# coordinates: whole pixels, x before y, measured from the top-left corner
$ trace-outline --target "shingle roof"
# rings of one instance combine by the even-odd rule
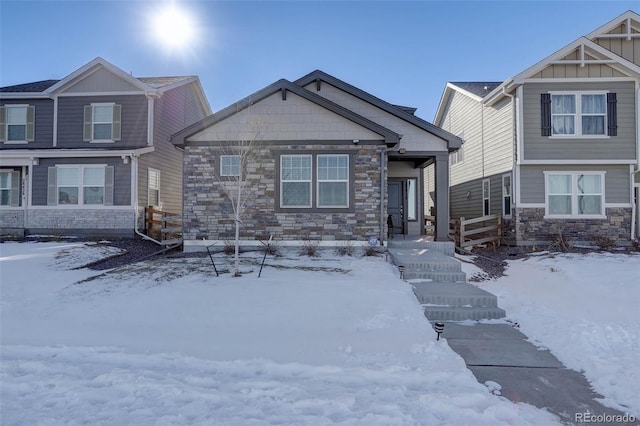
[[[10,86],[2,87],[0,88],[0,92],[8,92],[31,93],[43,92],[47,89],[60,81],[61,80],[46,80],[42,81],[28,83]]]
[[[484,97],[501,84],[503,82],[450,82],[450,84],[454,85],[464,90],[480,97]]]

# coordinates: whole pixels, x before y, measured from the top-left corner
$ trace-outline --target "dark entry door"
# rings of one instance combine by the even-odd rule
[[[388,221],[389,225],[393,224],[393,229],[389,228],[389,235],[392,236],[396,234],[405,234],[404,217],[404,185],[402,181],[388,181],[388,214],[391,218],[391,221]]]

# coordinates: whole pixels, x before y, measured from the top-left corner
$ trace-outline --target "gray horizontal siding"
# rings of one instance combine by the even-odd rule
[[[53,145],[53,117],[54,105],[53,100],[47,99],[21,99],[17,100],[2,100],[0,105],[25,104],[35,106],[35,140],[27,145],[21,144],[0,144],[0,149],[36,149],[51,148]]]
[[[554,160],[627,159],[632,160],[636,158],[636,120],[634,86],[634,82],[590,82],[586,83],[530,83],[524,85],[523,108],[524,118],[523,125],[524,135],[523,142],[524,160]],[[562,139],[545,137],[541,136],[540,94],[550,91],[585,91],[588,90],[604,90],[617,93],[617,111],[618,135],[606,138],[580,139]]]
[[[498,214],[503,215],[502,182],[502,177],[506,174],[511,173],[500,173],[484,178],[477,179],[458,185],[451,187],[450,193],[451,213],[450,215],[452,219],[458,219],[462,217],[470,219],[483,216],[483,203],[482,182],[486,179],[490,179],[490,215]]]
[[[125,149],[145,147],[147,143],[147,114],[148,108],[146,96],[141,95],[132,95],[128,96],[105,96],[83,97],[59,97],[58,114],[58,136],[57,147],[62,148],[82,148]],[[90,143],[83,140],[84,106],[93,103],[107,103],[112,102],[122,105],[121,116],[121,140],[113,143]]]
[[[545,204],[544,171],[565,171],[569,172],[584,171],[605,171],[605,203],[630,203],[630,178],[628,166],[624,165],[546,165],[542,166],[521,166],[520,171],[521,203],[530,203]]]
[[[104,164],[110,166],[114,166],[114,206],[127,206],[131,205],[131,164],[123,164],[123,159],[119,158],[72,158],[68,159],[50,158],[41,158],[38,165],[33,167],[33,183],[32,204],[35,206],[43,206],[47,205],[48,174],[48,167],[59,165],[63,165],[80,164],[78,165]]]
[[[175,147],[170,141],[171,135],[198,121],[206,116],[198,99],[194,86],[190,85],[179,87],[164,93],[162,97],[154,102],[154,152],[141,157],[138,180],[140,204],[144,205],[148,203],[148,168],[151,167],[161,171],[161,186],[160,193],[162,206],[164,210],[172,212],[182,212],[183,152]]]

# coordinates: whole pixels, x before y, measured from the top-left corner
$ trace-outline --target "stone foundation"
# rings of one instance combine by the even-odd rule
[[[28,234],[67,235],[102,237],[133,237],[135,216],[133,209],[119,209],[115,210],[109,209],[64,209],[49,208],[45,209],[33,209],[28,211],[25,226]]]
[[[575,243],[593,244],[595,238],[606,237],[613,239],[620,245],[630,240],[632,213],[632,208],[606,208],[606,219],[544,219],[545,208],[520,208],[514,210],[515,218],[514,223],[509,227],[515,230],[518,245],[548,244],[557,240],[560,231],[565,238]]]

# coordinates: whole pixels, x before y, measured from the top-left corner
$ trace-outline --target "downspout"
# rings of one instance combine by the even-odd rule
[[[513,130],[512,139],[513,148],[512,163],[511,186],[511,204],[510,208],[511,212],[512,224],[513,224],[515,214],[513,207],[516,199],[514,190],[516,187],[515,171],[517,166],[517,158],[518,154],[517,149],[517,114],[516,107],[515,96],[507,93],[505,86],[502,90],[503,95],[511,99],[512,107],[512,132]],[[504,212],[504,206],[503,208],[503,214]]]
[[[152,241],[157,244],[161,246],[161,242],[154,239],[143,233],[139,231],[138,226],[138,222],[140,214],[139,212],[138,193],[138,156],[133,153],[130,154],[131,162],[131,167],[132,179],[131,183],[132,189],[132,203],[134,210],[135,215],[134,220],[134,233],[146,240]]]
[[[386,193],[386,180],[387,178],[386,173],[387,161],[387,156],[388,152],[398,152],[400,149],[399,143],[394,147],[381,150],[380,157],[381,176],[380,199],[380,245],[383,246],[385,239],[384,237],[385,213],[384,205]]]
[[[630,187],[631,185],[630,197],[632,212],[631,230],[630,239],[632,240],[636,239],[636,230],[637,222],[636,224],[637,212],[637,201],[635,198],[636,189],[635,186],[635,175],[640,174],[640,169],[633,171],[633,165],[631,165],[630,178]]]

